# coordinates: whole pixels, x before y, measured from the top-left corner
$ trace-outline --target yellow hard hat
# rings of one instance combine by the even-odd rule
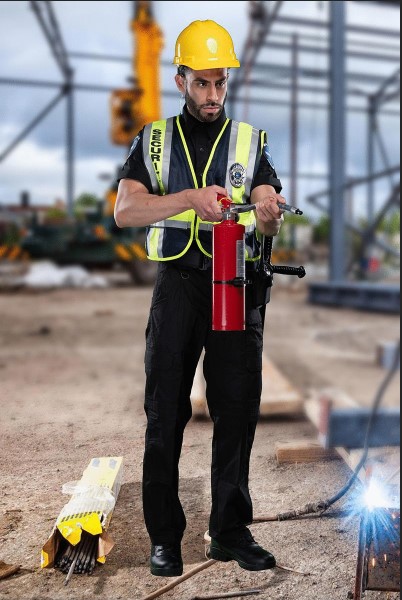
[[[193,22],[182,31],[178,37],[176,42],[175,53],[173,64],[187,66],[194,70],[200,70],[222,68],[236,68],[240,67],[240,63],[235,53],[233,41],[229,33],[221,26],[214,21],[210,20],[201,21],[199,20]]]

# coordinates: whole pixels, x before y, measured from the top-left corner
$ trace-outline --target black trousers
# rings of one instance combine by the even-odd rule
[[[179,497],[179,466],[184,430],[192,415],[190,397],[195,373],[203,348],[205,352],[203,368],[206,384],[207,401],[214,428],[212,452],[211,485],[212,503],[209,527],[210,535],[219,541],[230,541],[254,519],[249,489],[249,462],[258,419],[261,391],[262,349],[263,341],[261,317],[259,310],[247,309],[246,332],[213,332],[211,327],[212,307],[212,270],[185,269],[169,264],[161,264],[154,291],[146,334],[145,368],[146,374],[145,407],[147,423],[143,469],[143,504],[145,523],[153,545],[180,542],[186,527],[186,519]]]

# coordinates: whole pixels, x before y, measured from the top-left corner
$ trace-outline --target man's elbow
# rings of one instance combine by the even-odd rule
[[[116,224],[118,228],[123,228],[128,226],[127,219],[127,210],[123,207],[121,202],[117,199],[114,210],[114,219]]]
[[[115,223],[117,227],[122,228],[125,226],[124,223],[123,219],[121,217],[120,211],[116,210],[114,212],[114,217]]]

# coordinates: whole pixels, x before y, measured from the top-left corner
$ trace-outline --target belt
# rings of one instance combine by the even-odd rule
[[[191,248],[181,257],[167,262],[166,264],[169,264],[177,266],[181,268],[191,268],[201,270],[207,270],[212,267],[212,259],[207,256],[197,249]],[[258,271],[258,264],[254,262],[246,262],[246,273],[252,273]]]
[[[183,268],[191,268],[201,270],[207,270],[212,267],[212,259],[207,256],[200,251],[192,248],[191,248],[181,257],[168,262],[171,264]]]

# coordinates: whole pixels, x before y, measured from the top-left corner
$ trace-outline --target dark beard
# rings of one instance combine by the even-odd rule
[[[223,111],[226,101],[226,97],[223,105],[212,103],[211,102],[210,106],[219,106],[220,108],[219,112],[215,114],[208,114],[204,117],[201,113],[201,109],[208,105],[202,105],[200,109],[197,104],[193,101],[187,91],[185,95],[185,100],[187,108],[190,114],[200,122],[209,123],[214,122],[219,119]]]

